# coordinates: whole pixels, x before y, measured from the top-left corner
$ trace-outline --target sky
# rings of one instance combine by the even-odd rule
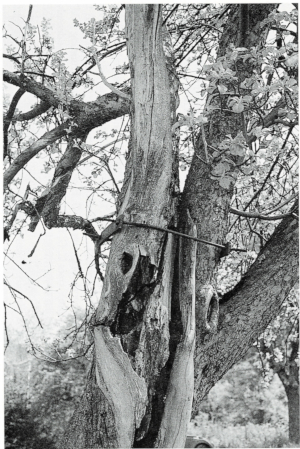
[[[58,50],[62,48],[76,48],[79,42],[80,43],[84,44],[81,31],[73,26],[73,21],[75,18],[82,22],[88,21],[93,17],[97,18],[97,14],[99,15],[92,4],[60,4],[59,6],[56,4],[47,5],[39,4],[33,4],[31,19],[31,23],[35,25],[40,23],[44,17],[47,19],[51,19],[52,27],[52,34],[55,44],[55,49]],[[22,17],[26,22],[28,11],[28,2],[27,4],[15,5],[4,5],[3,10],[3,21],[7,22],[11,21],[20,26],[23,25]]]

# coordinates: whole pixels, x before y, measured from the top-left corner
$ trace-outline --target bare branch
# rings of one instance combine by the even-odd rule
[[[18,60],[19,59],[11,55],[7,54],[3,54],[3,56],[4,58],[12,60],[18,64],[20,64],[20,61]]]
[[[23,77],[7,70],[4,70],[3,79],[4,81],[16,86],[20,87],[26,91],[36,96],[42,100],[56,107],[60,104],[61,101],[55,93],[50,89],[32,79],[28,78],[24,76]]]
[[[4,141],[4,145],[3,160],[7,155],[10,159],[10,155],[8,153],[8,130],[13,118],[14,113],[18,103],[20,99],[25,92],[26,91],[21,88],[20,87],[14,95],[7,113],[3,120],[4,122],[3,131]]]
[[[26,277],[27,277],[35,284],[39,287],[46,291],[49,291],[45,288],[35,280],[26,273],[7,253],[5,255],[18,269],[24,273]]]
[[[81,278],[84,278],[84,275],[81,266],[79,258],[75,244],[72,236],[68,228],[67,230],[71,239],[74,251],[75,256],[77,263],[79,271],[79,274]]]
[[[13,117],[13,121],[24,121],[31,120],[37,117],[47,111],[51,107],[50,103],[42,102],[37,105],[31,110],[27,112],[23,113],[21,113]]]
[[[4,325],[5,329],[6,341],[4,352],[6,352],[6,350],[9,344],[9,339],[7,327],[7,306],[5,302],[4,303]]]
[[[127,94],[126,94],[115,87],[107,81],[102,72],[101,67],[97,54],[95,47],[94,48],[95,42],[95,19],[92,19],[93,27],[93,41],[92,52],[98,68],[99,73],[103,83],[113,92],[118,95],[126,99],[130,100],[132,98]]]
[[[82,150],[81,146],[79,142],[70,138],[65,152],[56,167],[50,189],[46,196],[46,200],[41,215],[44,220],[46,226],[50,228],[54,225],[55,226],[59,212],[60,202],[65,195],[73,172],[81,158]],[[86,136],[83,136],[81,141],[84,141]]]
[[[38,322],[39,325],[42,329],[43,327],[41,323],[35,308],[32,302],[32,300],[30,300],[30,298],[15,288],[13,287],[4,280],[4,284],[11,290],[19,294],[30,302],[31,305]]]
[[[13,162],[9,167],[4,174],[3,178],[4,186],[4,191],[7,189],[8,185],[14,177],[23,167],[27,163],[40,151],[57,140],[66,134],[65,130],[67,126],[66,122],[50,131],[45,133],[42,137],[21,153]]]
[[[297,198],[297,196],[299,195],[295,194],[289,197],[283,202],[279,204],[279,205],[272,209],[273,210],[268,211],[268,214],[270,214],[276,211],[293,200]]]
[[[22,55],[21,72],[23,75],[24,71],[24,65],[26,58],[26,41],[28,26],[30,21],[32,10],[32,5],[29,5],[29,8],[28,15],[25,27],[24,35],[23,36],[23,40],[21,45],[22,49]]]
[[[279,220],[287,217],[291,215],[291,213],[276,215],[274,216],[256,212],[247,212],[239,210],[232,208],[230,208],[230,212],[236,215],[249,218],[257,218],[263,220],[271,220],[269,221]]]
[[[82,159],[78,165],[78,166],[81,165],[89,159],[97,155],[97,154],[105,149],[111,145],[115,145],[116,143],[120,141],[125,140],[125,137],[121,137],[103,146],[98,150],[94,152],[91,152],[84,148],[84,152],[90,153],[89,154],[89,155]]]
[[[57,218],[56,223],[52,223],[52,227],[65,228],[71,228],[75,230],[81,230],[85,231],[92,240],[94,242],[99,236],[99,235],[90,221],[79,216],[73,215],[59,215]]]

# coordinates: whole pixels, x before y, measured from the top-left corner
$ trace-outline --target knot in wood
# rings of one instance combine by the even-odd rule
[[[211,334],[216,332],[218,323],[219,313],[219,298],[217,292],[211,284],[203,285],[197,298],[197,302],[199,306],[199,320],[198,325],[200,332],[201,337],[203,337],[207,334]]]

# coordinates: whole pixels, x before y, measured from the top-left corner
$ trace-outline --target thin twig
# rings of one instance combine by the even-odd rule
[[[107,87],[113,92],[119,96],[124,98],[131,101],[131,97],[129,95],[122,92],[118,89],[116,88],[107,81],[102,72],[100,62],[98,58],[97,53],[95,47],[95,28],[96,24],[95,19],[92,19],[93,29],[93,40],[92,45],[93,43],[91,50],[92,50],[93,56],[97,65],[100,76],[102,81],[105,85]]]
[[[295,195],[292,195],[288,198],[282,203],[277,206],[271,210],[266,213],[268,214],[272,213],[276,211],[282,207],[287,204],[298,196],[298,194],[293,194]]]
[[[6,252],[5,255],[12,263],[16,265],[18,269],[22,271],[25,275],[27,277],[35,284],[41,288],[45,291],[49,291],[49,290],[45,288],[37,282],[24,271],[9,255]]]
[[[97,151],[93,152],[88,151],[86,148],[82,147],[83,151],[89,153],[89,155],[82,159],[77,165],[77,167],[82,164],[87,160],[95,156],[101,151],[102,151],[108,147],[115,144],[120,141],[125,140],[125,137],[121,137],[103,146],[99,149]]]
[[[81,266],[77,251],[75,246],[73,238],[68,228],[67,229],[67,230],[71,239],[75,255],[79,271],[81,279],[82,278],[84,278],[83,272]]]
[[[25,28],[24,36],[22,44],[22,57],[21,70],[21,74],[24,74],[24,65],[26,57],[26,41],[27,31],[31,16],[32,10],[33,5],[29,5],[29,10]]]
[[[34,306],[31,300],[24,294],[15,288],[8,284],[6,280],[4,280],[4,284],[11,290],[19,294],[29,301],[33,309],[34,313],[41,328],[43,328],[43,327],[38,316]]]
[[[7,306],[5,302],[4,303],[4,326],[5,328],[6,342],[4,351],[5,353],[9,344],[9,339],[7,327]]]

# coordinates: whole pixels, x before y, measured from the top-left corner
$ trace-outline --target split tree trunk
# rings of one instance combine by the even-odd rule
[[[253,340],[276,315],[289,287],[295,283],[297,268],[297,227],[290,217],[276,232],[258,260],[235,290],[228,294],[220,306],[220,321],[217,328],[217,301],[214,289],[214,273],[219,255],[209,247],[185,240],[178,243],[172,235],[150,229],[125,226],[113,240],[101,297],[94,324],[95,354],[85,393],[62,441],[61,448],[68,449],[112,447],[183,447],[193,399],[193,365],[196,329],[196,375],[195,389],[199,401],[220,377],[242,356]],[[162,46],[161,9],[160,5],[126,5],[126,25],[132,86],[131,137],[119,212],[128,221],[163,227],[178,225],[183,232],[199,236],[223,244],[231,192],[221,188],[216,180],[212,182],[207,164],[201,164],[201,137],[198,142],[200,157],[194,156],[180,207],[177,207],[174,193],[178,177],[177,154],[172,142],[171,129],[172,104],[165,59]],[[211,129],[206,138],[214,145],[218,144],[230,130],[236,134],[242,125],[239,118],[221,114],[212,118]],[[275,5],[265,5],[250,7],[252,29]],[[213,332],[206,335],[202,331],[210,301],[214,312]],[[233,7],[232,22],[224,36],[224,43],[238,21],[239,9]],[[280,261],[287,265],[281,271]],[[269,295],[264,288],[270,285]],[[284,280],[284,289],[279,288]]]
[[[163,412],[163,399],[166,393],[165,367],[169,357],[169,326],[171,307],[171,292],[173,276],[174,236],[153,229],[125,226],[113,240],[104,283],[94,325],[95,349],[95,359],[84,398],[72,421],[61,447],[67,448],[116,447],[129,448],[137,444],[141,447],[153,447],[158,433],[158,423]],[[176,173],[175,163],[176,158],[171,135],[171,107],[169,82],[162,42],[161,5],[126,5],[126,27],[132,86],[131,138],[121,205],[119,213],[124,215],[125,221],[132,221],[166,228],[175,221],[174,193]],[[187,327],[192,329],[193,325],[187,317]],[[189,401],[191,407],[192,389],[191,385]],[[185,428],[180,439],[185,439]]]

